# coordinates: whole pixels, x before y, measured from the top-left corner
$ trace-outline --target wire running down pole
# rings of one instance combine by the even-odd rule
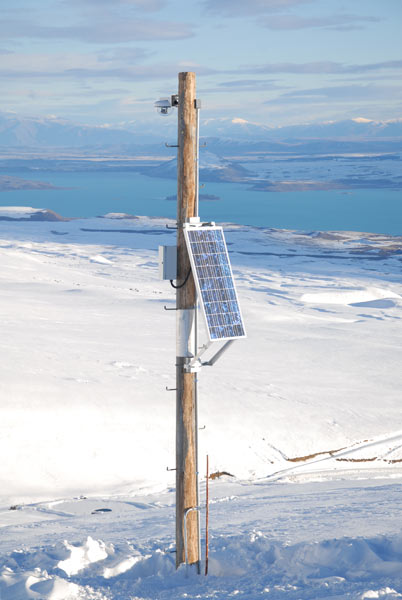
[[[209,455],[207,455],[206,470],[206,511],[205,534],[205,576],[209,575],[208,574],[208,570],[209,548]]]

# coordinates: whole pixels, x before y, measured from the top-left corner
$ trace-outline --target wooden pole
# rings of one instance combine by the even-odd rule
[[[177,318],[176,395],[176,568],[185,561],[185,543],[187,543],[187,564],[200,564],[199,547],[199,514],[195,509],[186,515],[187,509],[197,507],[197,449],[196,378],[195,374],[186,372],[184,368],[194,350],[191,346],[194,342],[195,309],[196,305],[196,291],[192,273],[182,288],[190,269],[190,264],[183,233],[183,224],[196,215],[196,145],[195,72],[179,73],[178,106],[178,154],[177,233],[177,283],[178,287],[176,297]],[[187,541],[184,538],[184,517],[186,520]]]

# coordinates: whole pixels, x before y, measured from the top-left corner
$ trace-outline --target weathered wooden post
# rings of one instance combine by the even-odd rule
[[[190,358],[196,354],[196,290],[183,233],[183,226],[191,217],[195,217],[198,209],[196,199],[197,177],[197,122],[195,73],[184,72],[179,74],[178,105],[178,146],[177,229],[177,281],[176,304],[177,312],[176,393],[176,567],[183,563],[196,564],[200,570],[199,539],[199,513],[197,509],[198,494],[197,489],[197,433],[196,374],[185,371],[184,367]]]

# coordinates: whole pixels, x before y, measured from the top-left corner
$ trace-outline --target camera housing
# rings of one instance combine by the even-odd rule
[[[166,116],[170,114],[172,110],[173,107],[177,107],[178,105],[178,95],[174,95],[169,98],[162,98],[158,101],[155,102],[154,105],[156,109],[162,116]]]

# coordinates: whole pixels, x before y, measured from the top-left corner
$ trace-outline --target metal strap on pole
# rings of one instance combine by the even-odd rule
[[[187,540],[187,518],[190,513],[196,510],[199,514],[201,510],[202,509],[198,506],[194,507],[187,508],[184,514],[183,520],[184,538],[184,546],[185,556],[186,572],[188,576],[188,569],[189,563],[188,563]],[[197,563],[197,571],[199,575],[200,573],[200,559]]]

